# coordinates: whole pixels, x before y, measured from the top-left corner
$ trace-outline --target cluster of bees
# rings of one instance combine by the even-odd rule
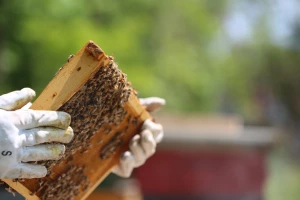
[[[66,172],[60,175],[55,181],[49,182],[42,181],[42,179],[40,179],[40,191],[43,187],[43,194],[41,197],[41,199],[49,200],[53,199],[58,200],[63,200],[68,199],[72,200],[77,195],[78,195],[81,190],[83,191],[87,189],[90,183],[87,176],[84,175],[84,166],[82,167],[75,166],[71,166]]]
[[[85,166],[77,166],[73,165],[65,170],[64,173],[58,175],[53,172],[52,168],[61,163],[67,163],[73,159],[75,153],[88,153],[90,141],[95,134],[102,132],[108,135],[112,132],[112,127],[117,125],[129,117],[134,125],[138,119],[129,116],[127,112],[123,107],[132,93],[136,95],[136,93],[132,88],[130,82],[127,82],[127,78],[125,74],[121,72],[111,56],[110,61],[106,66],[101,66],[78,91],[74,94],[72,98],[63,105],[59,110],[69,113],[72,118],[71,126],[74,131],[74,139],[68,144],[66,144],[66,151],[64,157],[59,161],[41,161],[36,163],[46,166],[48,170],[48,174],[46,178],[38,179],[38,187],[36,191],[32,192],[32,195],[37,194],[43,199],[55,199],[59,200],[64,199],[73,199],[81,192],[86,190],[91,183],[85,173]],[[125,133],[121,132],[115,135],[109,143],[100,150],[99,155],[99,159],[107,159],[123,142],[122,137]]]
[[[66,145],[65,159],[72,160],[73,156],[76,152],[87,153],[91,138],[100,130],[104,130],[105,133],[110,135],[111,129],[106,127],[116,126],[124,120],[128,112],[123,107],[125,102],[127,102],[129,97],[133,90],[127,80],[126,75],[121,72],[115,62],[112,59],[107,66],[101,66],[97,72],[75,93],[71,99],[62,106],[59,110],[69,113],[72,117],[71,127],[74,129],[74,138],[70,143]],[[47,187],[43,191],[43,199],[73,199],[81,191],[86,190],[89,186],[89,182],[88,178],[84,173],[84,167],[80,166],[73,166],[72,170],[67,171],[54,181],[46,183]],[[99,159],[104,159],[109,157],[113,153],[111,150],[116,150],[123,142],[121,136],[124,134],[120,133],[121,134],[116,134],[115,139],[108,144],[110,150],[109,153],[103,154],[108,147],[107,146],[99,152]],[[52,161],[47,161],[45,164],[51,174],[51,168],[58,162]]]

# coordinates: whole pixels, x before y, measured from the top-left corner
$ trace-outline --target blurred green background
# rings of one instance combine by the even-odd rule
[[[242,116],[247,124],[287,127],[296,141],[300,140],[300,53],[300,2],[295,0],[266,0],[262,1],[252,0],[225,0],[221,1],[197,0],[129,0],[125,1],[81,0],[63,0],[59,1],[49,0],[40,1],[36,0],[10,1],[0,0],[0,94],[30,86],[39,94],[61,66],[65,63],[69,55],[75,53],[89,40],[93,40],[109,55],[113,55],[123,71],[128,74],[128,78],[139,92],[139,97],[160,96],[167,100],[165,111],[176,113],[232,113]],[[300,172],[297,162],[291,162],[288,156],[291,149],[284,148],[275,152],[270,159],[270,178],[266,187],[266,199],[300,199]],[[300,151],[296,144],[291,153],[299,157]]]

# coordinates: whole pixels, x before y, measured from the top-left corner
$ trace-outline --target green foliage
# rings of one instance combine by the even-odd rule
[[[129,79],[140,93],[140,97],[152,95],[161,96],[167,99],[169,108],[174,110],[207,111],[213,109],[216,103],[215,94],[218,85],[211,81],[215,75],[207,56],[206,48],[218,26],[218,17],[210,11],[217,5],[203,1],[175,1],[171,3],[167,1],[139,1],[133,0],[124,2],[114,1],[72,1],[68,0],[60,1],[44,1],[30,0],[21,2],[11,1],[2,1],[1,9],[6,12],[1,12],[1,31],[7,35],[2,38],[1,53],[1,75],[6,78],[1,79],[1,93],[27,86],[32,87],[39,93],[54,75],[57,69],[63,65],[68,55],[76,52],[89,40],[93,40],[97,43],[110,55],[115,57],[123,71],[128,74]],[[223,4],[217,6],[220,12]],[[12,10],[17,3],[17,10]]]
[[[259,39],[249,44],[227,45],[225,53],[218,48],[222,48],[217,39],[222,27],[228,8],[235,1],[199,1],[195,0],[153,1],[142,0],[114,1],[95,0],[85,1],[73,1],[69,0],[55,1],[48,0],[44,1],[33,0],[19,1],[14,0],[8,1],[0,0],[0,93],[31,86],[39,94],[59,68],[63,65],[70,54],[75,53],[89,40],[93,40],[103,48],[107,54],[114,56],[120,67],[128,76],[133,85],[139,92],[139,96],[160,96],[167,99],[167,110],[171,111],[192,112],[213,112],[218,111],[224,107],[233,107],[232,112],[237,112],[249,119],[255,118],[257,112],[253,98],[253,92],[256,86],[257,80],[264,79],[277,89],[283,86],[288,78],[293,85],[298,79],[296,63],[297,55],[281,47],[274,47],[262,36],[262,32],[259,28],[256,33]],[[282,72],[281,78],[274,78],[277,72]],[[278,89],[278,93],[283,94],[286,89]]]

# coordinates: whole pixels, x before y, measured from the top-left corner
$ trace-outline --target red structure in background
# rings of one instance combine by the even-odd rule
[[[228,131],[228,121],[217,128],[210,123],[209,126],[195,125],[195,119],[191,125],[185,120],[183,125],[177,122],[171,125],[172,129],[168,128],[170,123],[162,123],[165,128],[165,139],[163,143],[159,145],[158,152],[143,165],[135,170],[135,177],[139,180],[145,199],[174,200],[180,199],[222,200],[239,200],[243,199],[252,200],[258,200],[263,199],[264,184],[267,177],[267,165],[266,161],[270,144],[275,142],[274,130],[269,128],[246,128],[242,127],[235,121],[238,128],[234,128],[230,122],[230,131]],[[189,126],[188,130],[182,126]],[[208,127],[214,127],[213,130]]]
[[[135,175],[141,184],[142,190],[145,196],[153,196],[162,197],[166,196],[199,197],[248,197],[262,197],[266,173],[265,152],[254,150],[240,152],[212,151],[200,151],[202,150],[184,152],[184,151],[177,152],[168,150],[161,150],[148,160],[144,166],[136,169]]]

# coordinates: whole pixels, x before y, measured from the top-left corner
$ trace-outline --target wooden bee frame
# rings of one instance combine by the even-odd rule
[[[58,110],[68,112],[72,118],[71,127],[73,128],[75,136],[71,143],[66,145],[66,150],[65,157],[58,161],[54,161],[38,162],[38,163],[46,166],[49,172],[45,178],[39,179],[26,179],[22,182],[17,180],[3,179],[7,184],[26,198],[30,200],[43,199],[85,199],[111,171],[113,167],[118,164],[121,153],[127,150],[129,141],[134,135],[138,133],[142,125],[145,120],[151,118],[148,112],[140,104],[135,92],[127,81],[126,76],[118,68],[112,57],[108,56],[93,42],[89,41],[56,75],[33,104],[31,109],[40,110]]]

